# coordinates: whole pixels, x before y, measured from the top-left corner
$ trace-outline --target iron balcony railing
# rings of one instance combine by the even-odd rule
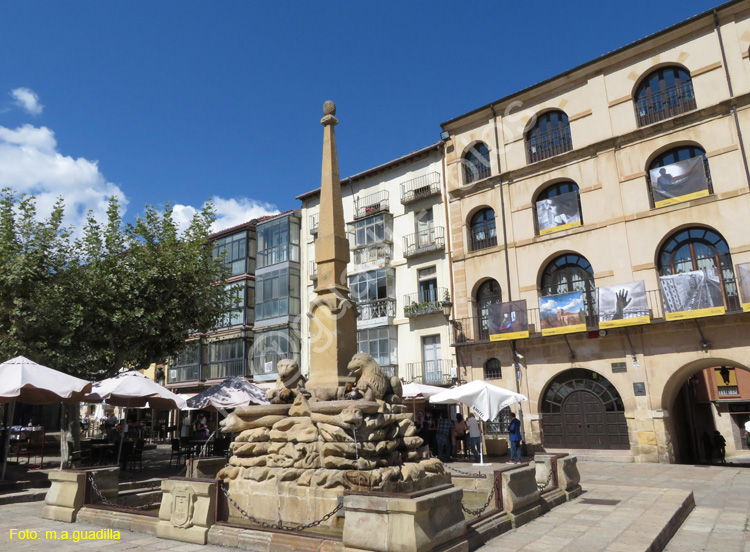
[[[309,230],[310,234],[314,234],[313,235],[318,233],[319,219],[319,214],[313,214],[309,216]]]
[[[429,385],[451,385],[454,381],[456,377],[455,362],[451,359],[439,359],[422,362],[406,363],[405,378],[408,382],[414,382]]]
[[[648,97],[638,100],[635,105],[637,118],[639,127],[647,125],[685,113],[696,109],[697,108],[692,81],[684,83],[667,88],[663,91],[652,92]]]
[[[167,384],[175,383],[179,383],[193,381],[199,381],[201,375],[200,364],[197,363],[193,364],[169,367],[167,371]]]
[[[318,267],[316,262],[314,261],[310,261],[309,264],[309,271],[310,279],[314,281],[318,280]]]
[[[246,364],[244,359],[234,359],[230,360],[209,362],[205,367],[204,374],[206,380],[222,379],[237,376],[246,376]]]
[[[497,233],[494,219],[493,221],[480,223],[471,227],[469,238],[471,251],[474,251],[497,246]]]
[[[410,257],[424,253],[442,250],[445,248],[444,227],[434,227],[403,237],[404,257]]]
[[[440,174],[437,172],[433,172],[426,175],[418,177],[401,184],[401,203],[406,204],[440,194]]]
[[[389,196],[388,191],[383,190],[357,199],[355,203],[355,212],[354,219],[356,220],[374,215],[383,212],[389,212]]]
[[[393,318],[396,314],[396,303],[395,299],[384,299],[365,303],[358,303],[357,307],[359,314],[359,320],[364,321],[382,318]]]
[[[526,142],[528,158],[530,163],[532,163],[572,150],[572,142],[569,125],[561,128],[557,128],[547,132],[536,133],[529,137]]]
[[[468,184],[491,177],[491,167],[488,159],[484,162],[475,158],[472,160],[462,159],[462,162],[464,174],[464,183]]]
[[[352,252],[352,261],[355,266],[368,263],[374,262],[379,260],[388,261],[392,260],[392,248],[390,244],[384,243],[380,243],[381,244],[367,246],[362,248],[356,249]]]
[[[404,316],[408,318],[436,313],[442,313],[442,301],[448,296],[448,292],[447,288],[430,288],[415,293],[404,295]]]

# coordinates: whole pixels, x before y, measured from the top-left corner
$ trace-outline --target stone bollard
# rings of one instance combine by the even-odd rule
[[[75,521],[79,510],[83,507],[86,482],[86,472],[70,470],[54,470],[49,473],[50,487],[45,498],[45,505],[42,512],[42,518],[71,523]]]
[[[557,467],[561,458],[567,456],[567,453],[563,454],[535,454],[534,459],[536,470],[536,481],[541,493],[540,498],[543,513],[547,512],[552,508],[566,501],[566,496],[560,489],[558,484]]]
[[[434,492],[405,494],[370,492],[354,493],[344,496],[345,519],[343,537],[345,549],[374,551],[395,550],[406,552],[425,552],[435,549],[448,542],[463,536],[465,532],[464,518],[461,508],[462,490],[451,487],[444,488],[436,487]]]
[[[514,528],[524,524],[540,516],[542,512],[540,501],[540,493],[536,483],[536,468],[532,466],[523,466],[502,471],[502,490],[504,511],[509,514]]]
[[[577,456],[566,456],[558,459],[557,473],[558,475],[558,484],[560,489],[565,495],[567,500],[571,500],[582,494],[582,489],[580,485],[580,475],[577,466]]]
[[[157,525],[157,537],[170,539],[197,544],[206,544],[209,529],[215,523],[216,517],[218,480],[208,479],[193,479],[173,477],[162,482],[162,499],[159,514],[159,521]]]

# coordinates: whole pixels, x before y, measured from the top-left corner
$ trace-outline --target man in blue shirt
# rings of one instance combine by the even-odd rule
[[[451,436],[452,424],[450,419],[443,413],[441,413],[437,424],[436,433],[438,453],[438,458],[443,462],[450,462],[451,440]]]
[[[507,463],[512,464],[513,462],[517,464],[521,462],[521,424],[514,413],[510,413],[511,421],[508,428],[510,445],[510,459]]]

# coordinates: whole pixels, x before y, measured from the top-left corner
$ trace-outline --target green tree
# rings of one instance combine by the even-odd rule
[[[38,220],[33,197],[18,196],[6,188],[0,196],[0,355],[4,359],[23,354],[54,368],[88,379],[100,379],[114,374],[122,367],[141,368],[178,353],[192,332],[204,332],[214,328],[232,301],[229,291],[217,283],[229,276],[223,259],[214,257],[208,238],[214,215],[211,203],[194,216],[187,230],[180,232],[173,219],[171,205],[161,212],[149,205],[133,224],[123,223],[116,198],[109,201],[106,221],[98,223],[90,212],[85,225],[76,239],[71,229],[63,228],[64,207],[60,200],[48,219]]]

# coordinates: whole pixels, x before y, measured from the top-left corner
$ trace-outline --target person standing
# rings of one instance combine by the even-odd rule
[[[746,443],[749,449],[750,447],[750,420],[749,420],[745,422],[744,426],[746,442]]]
[[[463,417],[460,413],[456,415],[456,421],[453,426],[451,435],[452,439],[453,455],[454,459],[458,457],[459,449],[465,452],[466,448],[465,438],[466,439],[467,424],[463,419]],[[459,443],[462,445],[459,447]]]
[[[715,449],[716,449],[719,461],[722,464],[726,464],[725,454],[726,446],[726,441],[720,431],[716,430],[714,434],[713,441]]]
[[[182,422],[181,432],[180,436],[184,439],[191,437],[191,430],[192,424],[190,414],[189,412],[185,412]]]
[[[481,432],[477,419],[476,419],[471,411],[467,417],[466,424],[468,426],[469,434],[468,439],[469,449],[473,455],[475,464],[480,462]]]
[[[437,440],[438,457],[442,462],[446,463],[450,461],[451,440],[452,423],[445,414],[441,412],[438,419],[436,436]]]
[[[511,412],[510,415],[511,420],[508,428],[510,445],[510,460],[505,463],[514,464],[512,463],[519,464],[521,461],[521,442],[522,438],[521,433],[521,425],[515,414]]]

